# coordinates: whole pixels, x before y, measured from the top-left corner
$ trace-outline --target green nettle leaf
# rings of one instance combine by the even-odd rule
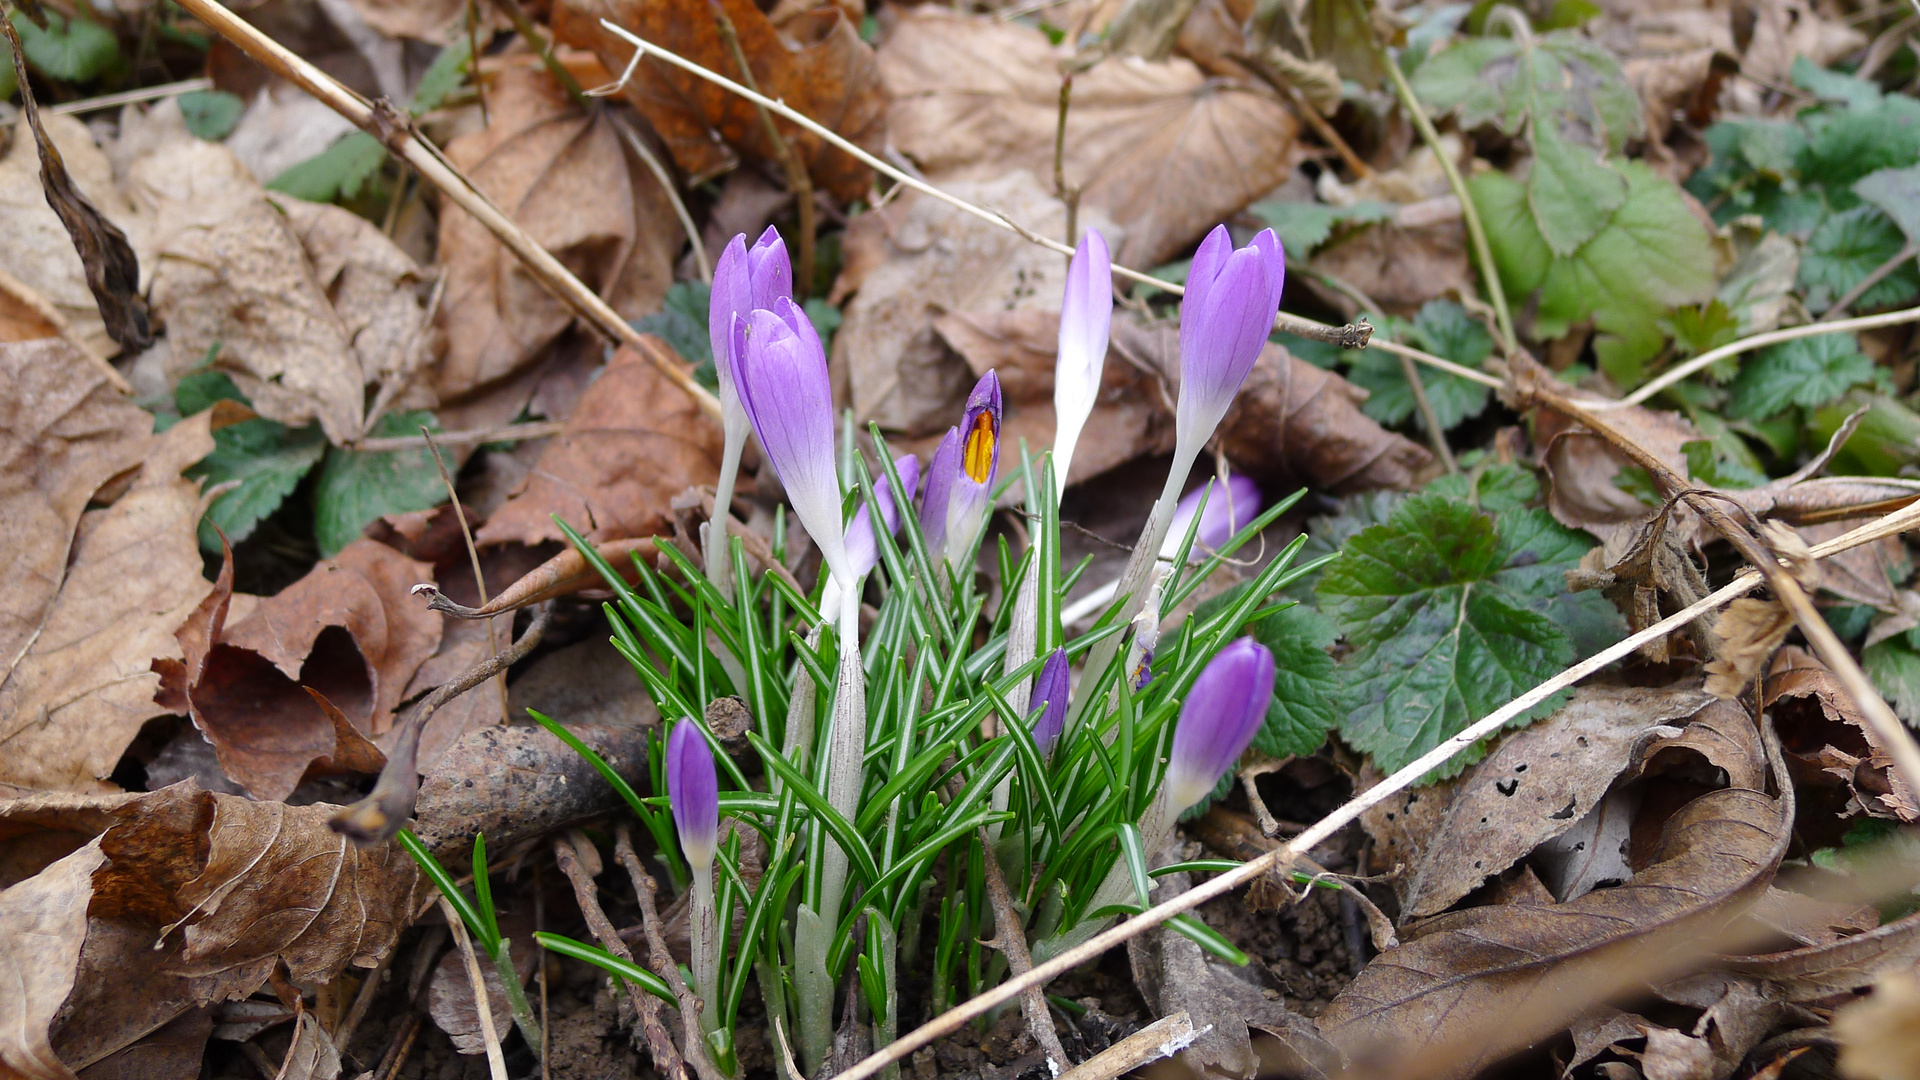
[[[1412,342],[1443,358],[1476,369],[1493,350],[1494,341],[1490,333],[1458,304],[1450,301],[1430,301],[1421,310],[1403,335]],[[1378,350],[1366,350],[1353,355],[1350,380],[1371,392],[1362,409],[1368,416],[1384,424],[1399,424],[1415,411],[1416,403],[1399,358]],[[1418,373],[1441,428],[1448,429],[1484,410],[1490,391],[1485,386],[1442,371],[1423,369]]]
[[[177,101],[188,131],[198,138],[208,141],[221,141],[234,130],[244,109],[244,102],[236,95],[226,91],[209,90],[191,92],[180,96]]]
[[[33,68],[49,78],[74,83],[88,82],[99,76],[121,60],[117,38],[109,29],[83,18],[73,18],[55,11],[48,11],[48,29],[43,30],[24,17],[13,17],[13,24],[21,40],[22,51]]]
[[[1364,201],[1348,207],[1339,207],[1315,202],[1297,201],[1268,201],[1254,204],[1249,209],[1274,229],[1289,257],[1305,257],[1328,241],[1335,225],[1371,223],[1391,218],[1397,209],[1391,204],[1375,201]]]
[[[1538,480],[1531,471],[1517,464],[1494,464],[1483,468],[1440,477],[1426,486],[1423,490],[1472,505],[1483,511],[1495,514],[1526,507],[1538,497],[1540,489]]]
[[[1550,250],[1556,255],[1567,256],[1596,236],[1626,199],[1627,185],[1624,176],[1597,158],[1591,149],[1570,144],[1549,124],[1534,127],[1534,155],[1527,182],[1529,206]]]
[[[1592,545],[1590,540],[1555,523],[1543,510],[1513,510],[1496,518],[1440,495],[1425,492],[1402,500],[1386,522],[1353,536],[1324,574],[1315,591],[1323,611],[1335,621],[1353,650],[1339,669],[1346,713],[1341,722],[1342,737],[1388,771],[1404,766],[1569,662],[1574,648],[1566,632],[1543,612],[1564,589],[1564,575]],[[1456,757],[1435,776],[1454,775],[1481,754],[1476,750]],[[1546,715],[1559,705],[1557,698],[1535,707],[1523,720]]]
[[[221,548],[216,526],[235,544],[248,538],[260,522],[277,510],[326,451],[327,441],[316,424],[293,430],[268,419],[253,419],[214,431],[215,450],[187,472],[189,476],[204,478],[206,487],[237,480],[238,486],[214,500],[199,526],[199,542],[206,551],[217,553]]]
[[[1533,219],[1525,185],[1502,173],[1486,172],[1467,179],[1469,193],[1481,217],[1504,289],[1515,303],[1541,286],[1554,260],[1553,254]]]
[[[1798,284],[1806,291],[1807,309],[1818,313],[1830,307],[1876,269],[1903,251],[1905,241],[1897,224],[1875,206],[1860,206],[1830,216],[1813,231],[1800,263]],[[1920,292],[1920,273],[1909,260],[1863,293],[1854,303],[1860,309],[1904,304]]]
[[[266,186],[304,200],[316,202],[331,202],[338,198],[355,198],[369,179],[377,173],[386,159],[387,151],[372,135],[356,130],[344,136],[318,155],[287,168],[272,179]]]
[[[1745,460],[1722,453],[1711,440],[1696,440],[1685,443],[1682,448],[1691,478],[1723,490],[1743,490],[1762,486],[1771,479],[1768,475]]]
[[[1791,66],[1790,77],[1795,84],[1825,100],[1842,102],[1855,107],[1865,107],[1878,104],[1884,96],[1878,86],[1868,80],[1822,68],[1805,56],[1797,56]]]
[[[317,482],[315,493],[315,535],[322,557],[330,557],[358,537],[366,525],[385,514],[402,513],[434,507],[446,499],[446,490],[430,449],[424,448],[379,452],[334,451],[328,455]],[[422,425],[437,433],[439,425],[430,412],[384,416],[373,434],[391,437],[417,435]]]
[[[1331,620],[1303,603],[1278,612],[1253,625],[1253,636],[1274,653],[1276,674],[1274,692],[1264,725],[1253,741],[1259,751],[1275,758],[1309,755],[1319,749],[1332,729],[1338,725],[1341,715],[1335,664],[1328,651],[1340,635]]]
[[[1797,163],[1802,182],[1823,184],[1830,202],[1837,210],[1854,206],[1853,184],[1873,172],[1912,165],[1920,155],[1920,103],[1899,94],[1873,103],[1825,109],[1807,115],[1803,121],[1808,133],[1808,142]]]
[[[1856,183],[1852,189],[1861,198],[1879,208],[1901,231],[1911,241],[1920,236],[1920,165],[1900,169],[1884,169],[1871,174]]]
[[[1534,101],[1548,116],[1585,128],[1593,143],[1620,152],[1627,140],[1641,133],[1643,120],[1639,100],[1616,60],[1606,49],[1574,30],[1557,30],[1534,38],[1534,87],[1530,93],[1523,75],[1526,59],[1517,40],[1501,37],[1468,38],[1423,61],[1411,80],[1416,95],[1438,112],[1457,108],[1463,129],[1490,123],[1510,135],[1518,135]],[[1540,129],[1559,125],[1542,123]]]
[[[1736,417],[1762,419],[1776,415],[1791,405],[1813,408],[1843,394],[1851,387],[1875,381],[1877,369],[1872,360],[1860,353],[1852,335],[1830,334],[1794,340],[1770,347],[1745,364],[1731,386],[1730,413]]]
[[[410,111],[417,117],[440,107],[447,97],[463,83],[468,72],[470,56],[468,38],[460,37],[451,45],[442,49],[422,76],[410,103]]]
[[[1920,651],[1916,651],[1907,639],[1909,635],[1896,635],[1866,647],[1862,654],[1864,670],[1874,684],[1893,706],[1897,714],[1911,726],[1920,727]]]

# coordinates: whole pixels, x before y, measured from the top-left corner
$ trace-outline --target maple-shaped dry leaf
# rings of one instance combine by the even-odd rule
[[[181,422],[154,440],[131,487],[109,506],[82,514],[59,589],[0,688],[0,783],[50,790],[99,790],[144,721],[164,711],[152,701],[159,680],[150,670],[153,659],[180,655],[172,634],[212,587],[203,576],[196,531],[203,508],[198,482],[181,478],[181,472],[213,449],[208,413]]]
[[[1561,905],[1477,908],[1441,917],[1418,939],[1382,954],[1349,985],[1318,1019],[1324,1034],[1359,1063],[1422,1060],[1423,1075],[1439,1078],[1468,1077],[1552,1031],[1611,994],[1674,974],[1695,960],[1704,940],[1762,893],[1777,869],[1791,836],[1792,796],[1789,786],[1777,800],[1752,789],[1724,789],[1695,798],[1668,820],[1651,864],[1625,885],[1597,890]]]
[[[792,15],[777,28],[752,0],[718,0],[732,24],[759,91],[791,107],[856,144],[878,154],[886,141],[886,102],[872,49],[860,39],[858,29],[835,4],[826,4]],[[624,93],[667,144],[680,168],[697,182],[728,170],[743,156],[779,173],[782,159],[767,137],[757,106],[725,89],[660,62],[641,64]],[[565,0],[554,5],[552,23],[558,41],[594,50],[610,71],[622,71],[634,53],[631,45],[599,24],[602,17],[713,71],[738,80],[741,74],[732,49],[724,42],[709,0]],[[872,172],[850,155],[785,120],[775,119],[785,141],[805,161],[813,185],[844,203],[868,195]]]
[[[722,447],[719,429],[702,417],[691,399],[675,390],[658,371],[631,348],[621,347],[580,400],[561,433],[545,449],[525,484],[474,537],[479,544],[516,543],[530,545],[565,539],[550,515],[557,515],[594,542],[660,533],[667,530],[671,499],[687,487],[716,481]]]
[[[1150,266],[1164,261],[1286,178],[1295,161],[1296,123],[1290,111],[1267,92],[1209,80],[1191,61],[1110,58],[1075,76],[1065,139],[1065,179],[1082,189],[1082,206],[1101,210],[1127,231],[1126,241],[1112,245],[1115,262]],[[990,16],[960,16],[936,5],[907,9],[880,50],[880,71],[893,102],[887,115],[890,140],[936,182],[992,179],[1018,168],[1051,177],[1060,92],[1059,58],[1041,31]],[[1014,219],[1037,232],[1053,234],[1016,214]]]
[[[485,129],[451,140],[445,154],[522,229],[625,317],[632,318],[657,310],[672,278],[672,262],[683,242],[683,233],[656,179],[625,149],[613,115],[604,109],[589,113],[573,103],[545,72],[511,68],[500,75],[489,94],[491,123]],[[453,399],[515,372],[558,336],[572,320],[572,310],[545,287],[471,215],[449,206],[440,218],[439,255],[447,277],[441,319],[449,345],[434,388],[443,401]]]
[[[331,806],[292,807],[203,792],[187,782],[149,794],[94,797],[50,796],[0,803],[0,855],[32,848],[49,832],[76,831],[86,838],[42,860],[34,875],[0,894],[0,985],[25,987],[25,995],[0,994],[0,1062],[29,1077],[65,1080],[194,1008],[250,995],[281,963],[295,983],[326,983],[350,964],[369,968],[391,947],[426,885],[398,845],[361,850],[327,828]]]

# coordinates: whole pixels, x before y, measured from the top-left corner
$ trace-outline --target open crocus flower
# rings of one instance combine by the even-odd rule
[[[1054,390],[1056,432],[1053,447],[1056,491],[1064,490],[1076,444],[1098,394],[1109,337],[1113,308],[1110,255],[1102,234],[1090,229],[1082,238],[1069,267],[1060,320]]]
[[[832,575],[846,584],[852,581],[840,515],[841,493],[836,467],[832,395],[824,350],[811,322],[800,307],[785,297],[776,299],[773,309],[756,309],[747,317],[735,316],[727,355],[740,402],[799,519],[822,553]]]
[[[1047,755],[1063,732],[1070,691],[1070,674],[1067,654],[1064,648],[1057,648],[1046,660],[1033,685],[1031,699],[1035,707],[1043,709],[1040,716],[1035,720],[1031,734],[1042,756]]]
[[[1003,398],[997,376],[991,369],[978,381],[968,400],[961,427],[949,431],[930,463],[922,521],[929,544],[945,550],[950,565],[962,558],[977,532],[997,474]]]
[[[1204,496],[1206,504],[1195,539],[1195,545],[1189,554],[1190,561],[1204,558],[1208,552],[1218,549],[1257,516],[1262,506],[1262,495],[1255,483],[1243,473],[1232,473],[1223,489],[1216,476],[1182,498],[1177,506],[1167,535],[1160,550],[1160,558],[1171,560],[1176,556]]]
[[[698,869],[711,868],[716,850],[718,829],[718,789],[715,763],[709,746],[695,723],[685,720],[674,726],[667,741],[665,770],[670,805],[683,852],[691,865]]]
[[[1271,229],[1260,232],[1246,247],[1235,251],[1225,226],[1217,226],[1201,244],[1192,261],[1182,302],[1180,331],[1181,375],[1176,421],[1178,445],[1195,453],[1211,436],[1253,366],[1271,332],[1284,284],[1285,255],[1280,241]]]
[[[1236,763],[1260,728],[1271,702],[1275,671],[1273,653],[1249,636],[1228,644],[1204,668],[1184,701],[1174,736],[1165,783],[1167,804],[1176,813],[1186,810],[1209,794],[1222,775]]]

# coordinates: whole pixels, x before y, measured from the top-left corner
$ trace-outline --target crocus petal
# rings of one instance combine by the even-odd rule
[[[930,553],[938,553],[944,550],[951,497],[955,482],[960,473],[961,439],[959,428],[949,428],[930,459],[926,474],[927,480],[920,512],[921,529]]]
[[[1176,554],[1205,495],[1206,504],[1193,548],[1189,554],[1190,561],[1204,558],[1207,551],[1219,548],[1258,514],[1262,506],[1262,495],[1255,483],[1243,473],[1232,473],[1223,494],[1215,477],[1182,498],[1177,505],[1168,533],[1160,552],[1160,558],[1172,559]]]
[[[1042,755],[1048,754],[1063,731],[1069,699],[1070,687],[1068,658],[1064,648],[1057,648],[1046,660],[1032,687],[1031,701],[1042,710],[1032,729],[1031,734]]]
[[[1248,246],[1260,252],[1268,272],[1269,288],[1276,311],[1284,288],[1285,272],[1285,253],[1283,243],[1272,229],[1264,229],[1250,241]]]
[[[1179,441],[1195,448],[1209,438],[1255,363],[1269,335],[1278,304],[1277,282],[1281,276],[1270,267],[1269,250],[1278,251],[1277,241],[1270,245],[1262,244],[1232,252],[1222,262],[1217,273],[1197,294],[1191,284],[1182,305],[1181,347],[1181,381],[1176,421]]]
[[[1224,773],[1234,766],[1259,729],[1272,699],[1275,667],[1272,652],[1249,636],[1232,642],[1215,656],[1197,678],[1182,707],[1173,742],[1166,781],[1171,807],[1182,812],[1205,797]]]
[[[1055,385],[1056,434],[1053,451],[1057,485],[1065,487],[1075,446],[1098,394],[1109,337],[1112,314],[1111,260],[1107,245],[1099,231],[1090,229],[1083,237],[1069,267],[1060,320]]]
[[[715,268],[710,298],[709,317],[710,344],[718,375],[723,412],[728,423],[744,421],[733,382],[731,366],[726,360],[732,322],[736,315],[746,315],[753,307],[747,255],[743,235],[736,235],[725,247]]]
[[[771,310],[778,299],[792,297],[793,291],[791,262],[783,240],[775,226],[769,226],[747,253],[748,278],[751,285],[751,307]]]
[[[968,399],[961,429],[964,438],[962,458],[963,470],[966,478],[976,484],[990,487],[996,475],[1000,452],[999,439],[1003,412],[1001,388],[996,373],[990,369],[976,384]]]
[[[716,849],[718,829],[718,785],[714,759],[705,738],[692,720],[683,720],[675,725],[669,736],[666,751],[666,779],[670,804],[683,853],[697,869],[711,866]]]
[[[779,299],[773,311],[758,309],[735,325],[730,359],[738,393],[751,425],[804,527],[819,547],[833,576],[849,581],[840,514],[840,488],[836,467],[832,395],[823,348],[803,312],[789,299]]]
[[[868,504],[862,501],[847,529],[845,542],[850,571],[857,578],[871,570],[877,559],[877,542],[872,529]],[[888,477],[883,474],[875,480],[874,493],[889,535],[897,533],[901,522],[901,515]],[[919,469],[917,459],[909,454],[896,459],[895,466],[904,489],[910,494],[917,489]]]

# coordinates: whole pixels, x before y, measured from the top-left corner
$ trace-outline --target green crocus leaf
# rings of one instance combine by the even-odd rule
[[[1564,575],[1592,545],[1590,540],[1555,523],[1543,510],[1513,510],[1495,517],[1438,494],[1422,493],[1401,500],[1386,522],[1354,535],[1323,575],[1315,591],[1322,609],[1341,630],[1353,651],[1340,666],[1343,705],[1342,736],[1389,772],[1407,764],[1536,683],[1542,672],[1561,670],[1575,654],[1569,635],[1546,612],[1564,588]],[[1453,775],[1481,755],[1476,749],[1454,759],[1436,775]],[[1522,720],[1549,714],[1559,704],[1557,697],[1535,707]]]
[[[1745,364],[1731,386],[1730,413],[1736,417],[1763,419],[1776,415],[1792,405],[1812,408],[1826,403],[1856,385],[1874,382],[1877,368],[1870,359],[1859,352],[1852,335],[1830,334],[1794,340],[1770,347]]]
[[[446,497],[446,490],[430,449],[424,448],[378,452],[362,452],[336,449],[328,455],[317,482],[315,494],[315,534],[322,557],[331,557],[359,536],[366,525],[385,514],[409,512],[438,506]],[[391,437],[417,435],[422,424],[436,432],[441,429],[431,413],[424,411],[401,415],[387,415],[377,426],[374,434]]]
[[[1339,687],[1334,662],[1328,651],[1340,635],[1332,620],[1302,603],[1271,614],[1254,625],[1253,636],[1274,653],[1276,674],[1274,692],[1264,725],[1254,738],[1254,746],[1263,753],[1276,758],[1308,755],[1319,749],[1341,718]]]
[[[1875,206],[1860,206],[1830,216],[1813,231],[1800,262],[1798,283],[1805,291],[1808,310],[1824,311],[1904,248],[1905,240],[1897,224]],[[1920,292],[1920,274],[1910,260],[1866,290],[1853,304],[1863,309],[1904,304]]]
[[[268,419],[255,419],[227,426],[213,433],[215,450],[187,472],[189,476],[206,479],[205,488],[235,480],[239,485],[213,501],[199,527],[199,541],[204,550],[216,553],[221,549],[216,527],[234,544],[249,537],[261,521],[276,511],[325,453],[328,443],[316,424],[294,430]]]

